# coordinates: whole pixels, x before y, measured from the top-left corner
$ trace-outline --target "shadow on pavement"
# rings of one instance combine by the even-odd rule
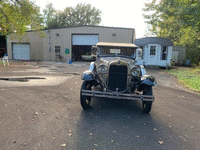
[[[176,149],[180,148],[180,141],[173,140],[173,137],[177,137],[175,136],[173,131],[169,129],[166,130],[167,126],[161,122],[158,122],[154,117],[154,113],[146,114],[142,112],[141,102],[135,101],[128,101],[108,99],[93,99],[91,103],[91,109],[87,110],[82,110],[77,123],[77,129],[76,136],[79,137],[73,145],[76,146],[75,149],[128,149]],[[88,134],[85,134],[86,130]],[[178,147],[174,147],[175,144]]]

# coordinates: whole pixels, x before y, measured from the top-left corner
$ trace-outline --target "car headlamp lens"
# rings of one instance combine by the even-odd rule
[[[130,71],[131,75],[134,76],[140,76],[140,67],[133,67]]]
[[[94,66],[95,66],[94,62],[91,62],[89,69],[89,70],[93,71],[94,70]]]
[[[99,66],[98,71],[100,73],[107,73],[108,69],[108,67],[104,65],[100,65],[102,66]]]

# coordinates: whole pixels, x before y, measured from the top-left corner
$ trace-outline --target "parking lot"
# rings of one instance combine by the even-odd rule
[[[14,61],[12,66],[0,66],[0,145],[0,149],[5,150],[24,150],[28,149],[33,150],[37,149],[52,150],[64,149],[69,150],[106,150],[139,149],[143,150],[162,149],[170,149],[174,150],[181,149],[200,149],[200,119],[200,95],[189,92],[176,82],[175,78],[167,74],[161,69],[148,69],[147,73],[154,76],[158,82],[158,86],[153,89],[155,97],[151,113],[147,115],[142,112],[141,102],[135,101],[130,101],[103,99],[92,99],[91,109],[84,111],[80,104],[81,73],[89,68],[89,62],[76,62],[71,64],[54,62],[26,62],[17,64]]]

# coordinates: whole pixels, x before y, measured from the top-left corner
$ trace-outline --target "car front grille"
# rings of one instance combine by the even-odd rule
[[[128,67],[124,66],[111,65],[109,71],[108,89],[113,90],[111,91],[116,91],[116,88],[118,88],[118,91],[122,91],[126,90],[127,82],[127,68]]]

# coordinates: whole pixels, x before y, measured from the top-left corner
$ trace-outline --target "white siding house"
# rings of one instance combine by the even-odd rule
[[[147,37],[145,38],[137,39],[135,40],[135,44],[142,49],[143,55],[140,55],[138,50],[136,53],[137,60],[136,64],[139,65],[153,66],[166,67],[170,67],[171,65],[172,57],[172,53],[174,53],[173,49],[175,49],[177,52],[177,49],[181,49],[173,46],[173,42],[170,39],[157,37]],[[185,58],[185,52],[181,51],[183,53],[179,56],[183,56],[180,58]],[[178,62],[178,57],[177,59],[177,64]]]

